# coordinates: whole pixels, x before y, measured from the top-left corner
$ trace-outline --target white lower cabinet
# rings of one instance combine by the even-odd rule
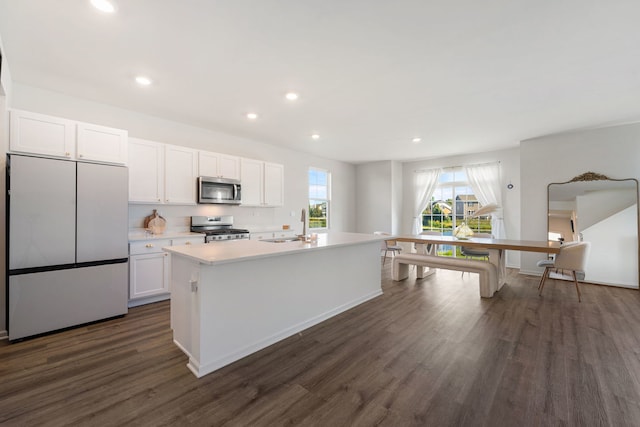
[[[169,253],[153,253],[142,255],[132,256],[130,262],[130,299],[135,299],[152,296],[160,294],[165,294],[169,292]]]
[[[141,305],[168,299],[170,298],[170,254],[162,251],[163,247],[179,245],[204,243],[204,236],[195,236],[191,237],[182,237],[170,239],[154,239],[130,243],[129,282],[129,307]]]

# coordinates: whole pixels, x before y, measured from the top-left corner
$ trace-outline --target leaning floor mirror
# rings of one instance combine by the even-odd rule
[[[548,184],[548,239],[552,241],[560,241],[564,244],[574,241],[591,241],[591,250],[583,277],[584,282],[634,288],[639,288],[639,244],[638,235],[639,221],[638,198],[638,179],[613,179],[590,171],[567,182]]]

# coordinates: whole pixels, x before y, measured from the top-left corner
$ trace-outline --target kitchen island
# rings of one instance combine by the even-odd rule
[[[175,343],[189,358],[188,367],[196,376],[200,377],[375,297],[381,295],[380,236],[364,234],[334,232],[319,234],[315,242],[289,241],[268,242],[264,241],[241,240],[195,245],[164,247],[171,255],[171,323]]]

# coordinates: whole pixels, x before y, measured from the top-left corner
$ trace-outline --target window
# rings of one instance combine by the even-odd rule
[[[422,231],[437,231],[445,235],[452,235],[454,228],[464,222],[475,232],[491,233],[491,215],[472,218],[475,212],[481,207],[468,181],[465,171],[461,168],[445,170],[439,177],[439,181],[430,201],[422,214]],[[453,249],[449,246],[441,246],[441,250],[449,251]]]
[[[309,168],[309,229],[322,229],[329,228],[330,177],[330,173],[325,170],[314,168]]]

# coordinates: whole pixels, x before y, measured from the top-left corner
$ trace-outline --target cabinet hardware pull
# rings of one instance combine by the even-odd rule
[[[82,158],[83,156],[84,155],[80,154],[79,157]]]
[[[186,245],[191,245],[191,241],[190,243],[189,241],[184,244]]]
[[[151,243],[144,245],[148,248],[152,248],[153,246],[153,244],[149,244]]]
[[[69,157],[70,156],[70,152],[65,152],[65,156]]]

